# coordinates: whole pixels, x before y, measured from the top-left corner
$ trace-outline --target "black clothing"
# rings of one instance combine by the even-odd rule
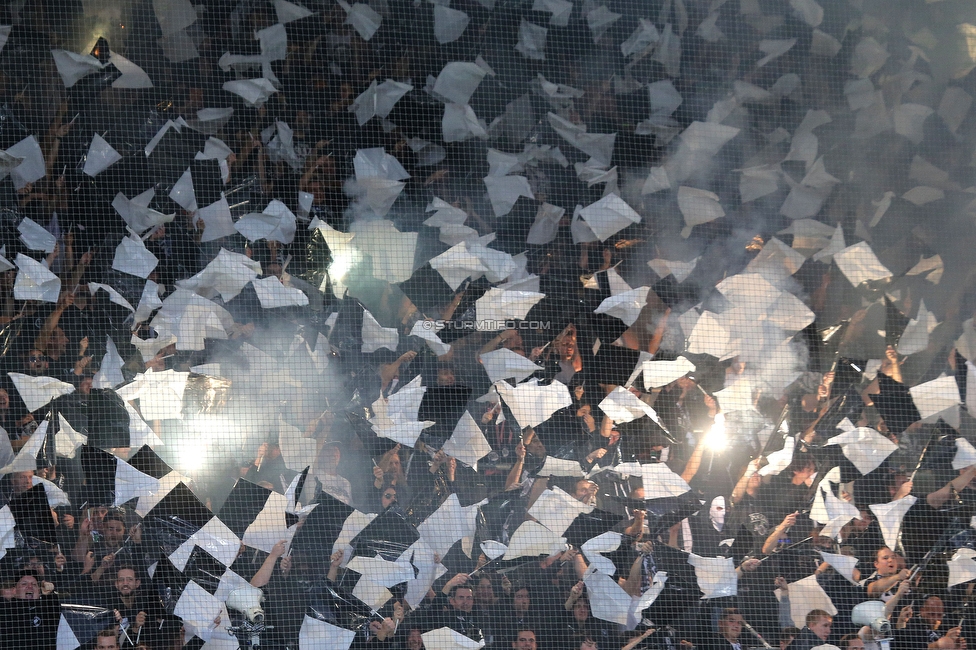
[[[23,648],[33,650],[56,650],[57,642],[57,631],[60,619],[60,601],[57,595],[52,594],[35,600],[14,599],[0,602],[0,648]]]

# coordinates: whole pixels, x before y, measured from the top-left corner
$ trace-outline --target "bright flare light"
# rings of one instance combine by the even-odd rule
[[[335,256],[328,268],[329,273],[334,280],[341,281],[355,265],[359,260],[359,255],[354,251],[345,251]]]
[[[202,444],[198,445],[192,444],[185,444],[180,446],[179,458],[180,470],[182,473],[189,474],[202,469],[205,464],[207,457],[207,444]]]
[[[192,434],[194,443],[181,445],[178,454],[179,470],[184,473],[192,473],[203,469],[209,460],[211,446],[215,444],[219,446],[235,441],[238,431],[232,420],[222,417],[210,415],[199,415],[188,421],[188,431]]]
[[[720,451],[725,449],[728,444],[728,438],[726,430],[724,414],[720,413],[715,416],[714,423],[705,436],[705,442],[707,447],[714,451]]]

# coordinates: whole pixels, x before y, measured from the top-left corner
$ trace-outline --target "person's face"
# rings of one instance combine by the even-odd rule
[[[382,492],[380,501],[381,506],[384,510],[394,504],[397,500],[396,490],[392,487],[388,487]]]
[[[898,556],[892,551],[888,549],[883,549],[878,551],[874,565],[879,575],[883,577],[890,576],[897,572],[898,568]]]
[[[738,613],[719,620],[718,625],[720,634],[730,640],[737,640],[741,634],[742,628],[742,617]]]
[[[451,368],[439,368],[437,375],[437,384],[440,386],[453,386],[456,380],[454,372]]]
[[[542,444],[538,437],[533,435],[530,440],[526,443],[526,449],[529,454],[541,458],[546,452],[545,448]]]
[[[69,342],[63,330],[60,327],[55,329],[51,338],[50,356],[57,358],[64,353]]]
[[[323,467],[329,469],[335,469],[338,465],[341,458],[341,453],[338,447],[334,446],[331,446],[323,450],[322,455]]]
[[[822,640],[826,640],[830,635],[832,624],[832,618],[828,617],[820,617],[811,625],[810,629],[816,636]]]
[[[513,641],[512,646],[515,650],[536,650],[537,645],[535,633],[531,631],[523,631],[518,633],[515,641]]]
[[[586,480],[581,480],[576,483],[574,495],[576,499],[584,503],[589,504],[595,499],[597,492],[597,486],[594,482]]]
[[[417,629],[411,629],[408,635],[407,642],[407,646],[408,650],[424,650],[424,645],[421,632]]]
[[[863,650],[864,646],[863,640],[859,637],[855,637],[847,641],[846,650]]]
[[[941,598],[933,596],[926,600],[920,612],[920,616],[931,628],[936,628],[940,625],[944,615],[944,606]]]
[[[590,639],[584,639],[580,644],[579,650],[597,650],[597,646],[596,642]]]
[[[116,520],[110,520],[104,524],[102,532],[103,532],[108,542],[115,544],[119,543],[123,540],[125,533],[125,528],[123,522]]]
[[[25,471],[16,473],[11,476],[12,487],[15,494],[21,494],[32,488],[32,479],[35,473],[31,470],[27,470]]]
[[[514,607],[517,612],[527,612],[530,606],[530,598],[528,590],[524,589],[520,589],[515,593],[513,601]]]
[[[32,570],[40,576],[43,577],[45,573],[45,568],[43,563],[40,559],[36,557],[32,557],[27,564],[26,567]]]
[[[779,646],[781,650],[786,650],[787,646],[788,648],[795,638],[795,637],[791,636],[788,638],[780,641]]]
[[[581,598],[574,603],[573,612],[574,618],[581,623],[589,618],[589,607],[587,601]]]
[[[755,490],[759,488],[761,484],[762,480],[761,474],[760,476],[758,472],[751,476],[748,482],[747,487],[751,490]]]
[[[10,404],[9,395],[5,389],[0,389],[0,410],[4,410],[8,409]]]
[[[98,650],[118,650],[119,646],[118,645],[117,638],[114,636],[110,636],[106,637],[98,637],[97,646],[96,646]]]
[[[793,471],[795,480],[805,481],[811,477],[812,477],[815,472],[815,468],[813,464],[809,464],[799,468]]]
[[[857,517],[852,520],[852,524],[855,529],[862,532],[868,528],[873,520],[870,511],[863,510],[859,512],[861,517]]]
[[[91,393],[93,379],[90,377],[85,377],[79,385],[79,391],[81,394],[88,395]]]
[[[456,588],[450,600],[452,606],[456,609],[465,612],[469,612],[472,610],[474,602],[473,591],[469,588]]]
[[[40,598],[40,591],[37,579],[32,576],[23,576],[17,583],[15,589],[15,598],[22,599],[34,600]]]
[[[389,459],[388,466],[388,471],[395,474],[399,474],[401,470],[401,462],[398,454],[392,454]]]
[[[116,580],[116,587],[119,593],[123,596],[130,596],[140,587],[141,581],[136,578],[134,571],[127,569],[119,570]]]
[[[30,351],[28,355],[26,368],[29,374],[43,374],[47,372],[49,365],[49,360],[41,351],[36,349]]]
[[[490,580],[485,578],[480,580],[474,593],[475,601],[480,604],[493,604],[496,600]]]
[[[643,487],[639,487],[634,489],[631,493],[630,498],[637,500],[645,500],[645,492]]]

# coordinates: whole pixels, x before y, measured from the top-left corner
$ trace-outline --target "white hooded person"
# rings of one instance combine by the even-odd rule
[[[686,551],[694,553],[703,557],[716,557],[728,555],[731,545],[731,530],[726,531],[726,515],[727,503],[724,495],[716,495],[709,499],[707,495],[700,511],[682,521],[680,531],[681,547]]]

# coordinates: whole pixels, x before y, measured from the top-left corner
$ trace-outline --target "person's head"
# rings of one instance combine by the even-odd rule
[[[52,359],[57,360],[66,351],[69,341],[64,331],[61,327],[56,327],[50,337],[46,349],[47,355]]]
[[[11,487],[14,494],[21,494],[31,489],[34,472],[33,470],[24,470],[26,471],[16,472],[10,475]]]
[[[512,642],[512,648],[515,650],[536,650],[537,646],[537,640],[534,630],[528,629],[520,629],[516,634],[515,638]]]
[[[449,363],[439,363],[437,367],[437,385],[442,386],[451,386],[455,384],[456,378],[453,366]]]
[[[741,634],[743,618],[736,608],[725,608],[722,612],[718,620],[718,632],[725,638],[731,642],[736,642]]]
[[[528,587],[522,586],[516,590],[513,596],[513,605],[515,612],[524,613],[528,611],[531,605],[530,591],[529,591]]]
[[[579,622],[584,622],[590,617],[590,609],[588,599],[585,595],[578,598],[573,605],[573,609],[572,611],[574,619]]]
[[[793,641],[800,632],[798,628],[789,625],[781,630],[778,638],[778,642],[780,650],[785,650]]]
[[[412,628],[407,632],[406,646],[408,650],[424,650],[425,647],[420,629]]]
[[[339,445],[334,443],[324,445],[319,455],[320,468],[330,472],[334,472],[338,466],[341,459],[341,450]]]
[[[397,449],[393,449],[383,455],[379,463],[379,465],[387,475],[398,478],[402,477],[402,463]]]
[[[908,475],[904,472],[900,471],[895,471],[889,475],[887,483],[887,488],[890,496],[893,497],[909,479]]]
[[[96,646],[96,650],[118,650],[119,647],[117,634],[114,628],[109,628],[99,632],[97,637]]]
[[[944,605],[942,599],[937,596],[929,596],[924,602],[919,613],[920,618],[931,628],[935,629],[940,626],[944,616]]]
[[[820,399],[816,393],[804,393],[800,399],[800,404],[803,411],[808,412],[813,412],[817,410],[820,405]]]
[[[814,609],[809,612],[806,617],[806,627],[812,631],[818,638],[825,641],[829,637],[831,630],[833,617],[827,612],[820,609]]]
[[[536,435],[534,430],[528,427],[523,434],[524,444],[527,452],[537,458],[542,458],[547,454],[546,449],[538,435]]]
[[[790,467],[790,473],[793,477],[792,481],[796,486],[804,482],[815,474],[816,470],[816,465],[813,459],[805,455],[801,455],[799,458],[795,458]]]
[[[125,566],[117,569],[115,586],[120,595],[126,597],[131,596],[141,585],[141,580],[137,577],[135,568]]]
[[[380,507],[384,510],[397,503],[397,491],[396,486],[388,485],[383,488],[380,494]]]
[[[126,532],[125,524],[122,515],[117,513],[109,513],[103,522],[100,530],[105,537],[106,542],[114,546],[119,545],[123,542]]]
[[[24,568],[35,572],[36,576],[42,579],[45,575],[45,567],[43,561],[38,556],[31,556],[24,564]]]
[[[25,359],[25,368],[27,374],[36,375],[46,375],[49,367],[49,357],[44,354],[44,352],[38,349],[30,349]]]
[[[486,575],[482,575],[475,586],[474,593],[475,602],[480,605],[492,605],[496,603],[497,597],[492,579]]]
[[[465,612],[471,612],[474,602],[473,590],[470,586],[462,585],[458,585],[452,590],[449,602],[454,609]]]
[[[858,634],[851,633],[843,636],[840,641],[840,646],[841,650],[861,650],[865,647],[863,641]]]
[[[725,497],[720,495],[713,498],[710,505],[709,512],[709,518],[714,528],[719,531],[723,529],[725,521],[726,509]]]
[[[40,598],[41,593],[39,579],[34,571],[29,570],[22,573],[15,586],[15,598],[23,600],[35,600]]]
[[[755,496],[759,490],[762,484],[762,476],[758,472],[754,472],[749,478],[747,482],[746,491],[750,496]]]
[[[874,562],[874,566],[879,576],[884,577],[890,576],[898,572],[899,568],[899,555],[887,547],[879,547],[876,552],[876,558]]]
[[[850,523],[853,528],[858,531],[863,531],[867,529],[874,520],[871,511],[865,506],[859,506],[859,516],[852,519]]]
[[[5,410],[9,409],[10,401],[9,394],[6,389],[0,388],[0,410]]]
[[[585,479],[581,479],[576,482],[574,492],[574,497],[583,503],[589,505],[594,505],[598,489],[597,484],[592,481]]]

